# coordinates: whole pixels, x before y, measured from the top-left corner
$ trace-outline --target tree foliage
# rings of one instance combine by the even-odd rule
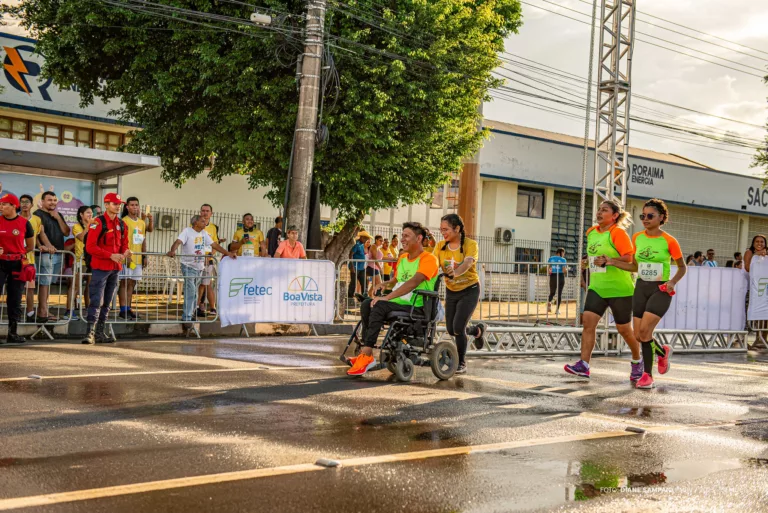
[[[38,48],[46,57],[45,73],[61,86],[78,86],[84,105],[96,98],[121,101],[120,116],[143,126],[128,149],[162,157],[165,179],[180,185],[202,173],[215,157],[210,177],[216,181],[229,174],[244,174],[252,187],[268,186],[273,203],[282,203],[298,100],[295,57],[302,50],[303,0],[257,0],[257,5],[292,15],[278,18],[278,26],[293,30],[292,34],[207,20],[196,26],[150,5],[119,0],[27,0],[12,10],[39,41]],[[345,0],[329,0],[326,32],[341,86],[326,93],[322,120],[329,128],[329,141],[316,154],[315,176],[321,187],[323,203],[338,210],[341,218],[357,222],[363,212],[423,201],[480,146],[482,135],[477,133],[478,106],[494,82],[490,71],[499,64],[497,53],[504,49],[504,38],[519,28],[521,17],[519,0]],[[247,20],[252,8],[225,0],[152,0],[156,3]]]
[[[762,149],[758,150],[753,160],[752,165],[754,167],[761,167],[765,169],[767,176],[768,174],[768,135],[766,135],[765,140],[765,145]],[[768,84],[768,76],[764,77],[764,81]],[[765,127],[768,129],[768,122]]]

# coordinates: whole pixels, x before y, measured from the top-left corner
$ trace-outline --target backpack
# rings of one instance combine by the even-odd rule
[[[84,261],[86,266],[86,270],[91,270],[91,266],[92,256],[87,250],[87,241],[89,233],[87,231],[83,239],[84,249]],[[118,217],[116,218],[118,226],[121,233],[125,233],[126,227],[125,223]],[[106,235],[106,231],[103,228],[97,241],[97,244],[101,243],[104,239]],[[103,214],[96,219],[102,224],[102,228],[106,226],[106,218]]]

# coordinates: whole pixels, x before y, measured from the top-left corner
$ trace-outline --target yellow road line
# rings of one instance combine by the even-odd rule
[[[507,409],[526,409],[533,408],[533,405],[523,404],[524,403],[521,403],[517,404],[513,404],[499,405],[498,408]]]
[[[211,373],[238,372],[265,371],[307,370],[342,368],[347,368],[347,365],[334,365],[330,366],[316,366],[274,367],[262,366],[258,367],[211,369],[177,370],[171,371],[145,371],[104,373],[82,374],[62,375],[40,376],[40,379],[46,380],[55,379],[70,379],[100,377],[127,376],[158,375],[192,374]],[[39,378],[21,377],[14,378],[0,378],[0,382],[32,381]]]
[[[561,397],[582,397],[594,394],[596,392],[586,391],[578,391],[567,393],[554,393],[547,390],[572,390],[559,387],[551,387],[547,389],[539,390],[532,390],[544,385],[519,382],[494,378],[485,378],[474,376],[469,376],[463,375],[459,379],[500,385],[506,387],[525,391],[530,393]]]
[[[324,470],[326,468],[313,464],[294,465],[230,472],[99,488],[6,499],[0,500],[0,511],[75,502],[197,486],[207,485]],[[355,458],[340,460],[341,466],[353,467],[358,466],[401,462],[480,453],[547,445],[592,440],[637,436],[637,433],[625,431],[607,431],[588,434],[572,435],[438,449]],[[661,432],[700,428],[711,428],[733,426],[734,422],[703,425],[656,426],[645,428],[647,432]]]

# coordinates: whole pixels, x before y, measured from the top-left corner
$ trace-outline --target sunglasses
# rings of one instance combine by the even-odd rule
[[[639,215],[639,219],[642,221],[648,219],[648,220],[652,220],[658,216],[659,215],[655,214],[651,213],[652,214],[641,214]]]

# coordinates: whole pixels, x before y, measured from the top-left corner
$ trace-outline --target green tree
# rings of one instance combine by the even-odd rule
[[[281,13],[274,24],[290,32],[201,19],[193,13],[170,13],[166,6],[247,20],[253,8],[227,0],[28,0],[10,10],[39,41],[38,49],[46,56],[45,73],[61,86],[78,86],[84,105],[96,98],[121,101],[120,116],[143,126],[128,150],[161,156],[164,178],[178,186],[199,175],[214,162],[209,177],[215,181],[233,173],[246,176],[251,187],[269,186],[268,200],[282,204],[297,107],[296,56],[302,50],[303,0],[258,0],[263,7]],[[320,184],[322,203],[339,210],[340,228],[325,250],[333,261],[345,256],[358,225],[366,211],[422,202],[461,165],[461,159],[478,150],[484,136],[476,131],[479,103],[487,97],[488,88],[498,84],[490,73],[500,63],[496,54],[504,49],[504,38],[518,29],[522,16],[518,0],[345,0],[329,0],[326,28],[338,75],[339,89],[326,92],[324,118],[330,137],[315,157],[315,180]]]
[[[768,175],[768,134],[765,139],[765,145],[762,149],[758,150],[754,158],[752,163],[752,167],[763,167]],[[764,81],[768,84],[768,76],[764,77]],[[768,130],[768,122],[766,127]]]

